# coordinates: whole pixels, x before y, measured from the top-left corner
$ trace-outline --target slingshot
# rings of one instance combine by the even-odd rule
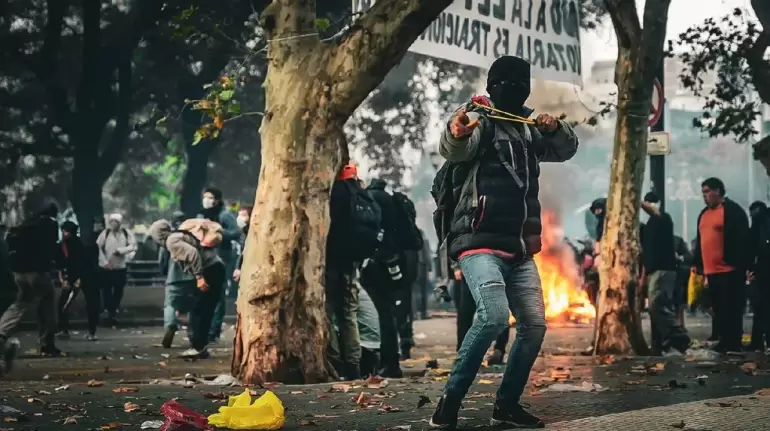
[[[472,104],[477,107],[489,110],[495,113],[502,114],[506,116],[494,115],[487,115],[488,118],[498,119],[513,122],[518,122],[526,124],[530,124],[534,125],[535,121],[530,119],[513,114],[507,112],[493,107],[484,105],[474,101]]]

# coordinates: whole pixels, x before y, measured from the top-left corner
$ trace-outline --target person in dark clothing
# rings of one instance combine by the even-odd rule
[[[243,263],[245,252],[245,246],[248,235],[253,207],[249,206],[244,206],[239,209],[237,219],[237,226],[241,229],[242,233],[239,243],[240,252],[238,256],[233,274],[233,281],[231,285],[230,297],[237,298],[241,276],[241,270]]]
[[[696,271],[706,275],[709,294],[713,309],[712,329],[719,338],[719,342],[714,348],[715,352],[742,351],[743,315],[745,304],[744,294],[746,277],[746,272],[750,265],[750,254],[747,247],[749,231],[748,217],[743,209],[736,203],[725,196],[726,190],[723,182],[717,178],[708,178],[701,183],[703,196],[706,206],[699,215],[696,248],[693,253]]]
[[[16,286],[10,266],[9,261],[8,247],[6,243],[5,238],[7,231],[7,226],[3,224],[0,224],[0,314],[2,314],[15,300],[18,290]]]
[[[81,287],[81,280],[85,262],[85,254],[84,247],[78,235],[78,226],[74,222],[66,221],[61,226],[62,239],[57,250],[56,262],[61,290],[58,303],[59,329],[59,338],[69,338],[69,318],[66,307],[69,307],[71,293],[77,294]]]
[[[398,280],[394,280],[389,273],[389,267],[396,267],[401,274],[403,265],[402,255],[395,242],[395,211],[392,195],[385,190],[387,183],[380,179],[373,179],[367,190],[380,207],[382,215],[382,221],[383,239],[375,257],[362,270],[362,284],[367,291],[376,307],[380,324],[381,347],[380,351],[381,367],[380,376],[399,379],[403,374],[399,361],[399,336],[396,303],[403,290],[408,290],[411,285],[406,283],[403,276]]]
[[[684,312],[687,307],[688,301],[688,283],[693,260],[691,251],[689,247],[682,237],[675,235],[674,237],[677,263],[677,314],[680,325],[684,328]]]
[[[523,105],[530,93],[530,64],[520,57],[504,56],[495,60],[488,72],[487,87],[490,97],[476,97],[455,112],[441,135],[439,152],[448,161],[439,171],[449,168],[454,206],[447,238],[447,256],[458,262],[477,306],[476,317],[463,342],[453,369],[430,422],[431,426],[455,430],[461,402],[472,384],[489,346],[509,324],[509,312],[517,319],[517,333],[493,410],[492,423],[518,427],[544,427],[544,423],[521,406],[520,399],[534,363],[539,353],[546,332],[545,309],[540,278],[533,257],[542,248],[539,191],[540,162],[561,162],[571,159],[577,151],[578,138],[569,124],[547,114],[539,114],[535,120],[525,120],[534,112]]]
[[[86,304],[88,328],[87,341],[98,341],[96,334],[100,313],[102,309],[101,286],[103,274],[100,265],[100,248],[97,242],[97,239],[105,228],[105,222],[103,216],[97,216],[92,221],[92,232],[81,232],[81,236],[84,254],[81,281],[81,288]]]
[[[344,378],[352,380],[361,378],[361,349],[357,317],[358,307],[358,288],[356,284],[356,274],[357,268],[366,256],[358,256],[355,250],[351,247],[356,241],[351,211],[352,201],[355,193],[365,193],[359,185],[356,166],[352,161],[342,167],[332,187],[330,199],[330,225],[327,240],[325,274],[326,310],[329,321],[335,319],[339,332],[331,331],[328,351],[331,356],[330,361]],[[338,351],[340,357],[334,357]]]
[[[677,317],[677,310],[681,300],[681,294],[678,287],[678,264],[675,246],[673,221],[668,213],[662,211],[659,207],[659,199],[655,193],[651,192],[646,194],[642,203],[642,208],[649,217],[641,238],[643,264],[648,282],[649,296],[649,310],[653,335],[653,352],[669,355],[685,352],[690,344],[690,339]]]
[[[237,223],[236,217],[224,204],[222,191],[213,187],[208,187],[203,191],[202,202],[202,209],[199,218],[204,218],[219,223],[222,228],[222,242],[218,249],[219,255],[225,267],[225,284],[219,290],[221,297],[216,306],[209,333],[211,343],[217,343],[220,339],[226,308],[226,292],[229,287],[230,281],[235,269],[236,259],[233,242],[240,240],[242,232]]]
[[[749,241],[750,254],[748,275],[751,282],[752,305],[754,312],[752,327],[751,342],[745,349],[752,351],[763,351],[770,348],[770,211],[764,202],[758,201],[751,204],[750,208],[751,222]]]
[[[595,215],[596,221],[596,241],[601,241],[603,234],[605,218],[606,208],[606,198],[598,198],[592,202],[590,208],[590,212]]]
[[[56,317],[55,293],[50,274],[54,268],[59,232],[57,220],[58,207],[52,200],[45,204],[40,212],[25,220],[23,224],[12,231],[6,237],[9,250],[9,262],[18,290],[16,301],[0,316],[0,376],[11,369],[15,353],[14,348],[8,341],[26,312],[31,308],[35,300],[39,300],[37,311],[40,334],[40,353],[44,356],[60,356],[61,352],[55,345]]]

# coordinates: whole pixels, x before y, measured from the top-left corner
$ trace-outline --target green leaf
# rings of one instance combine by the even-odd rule
[[[211,134],[210,138],[215,139],[220,135],[220,131],[219,129],[215,129]]]
[[[330,20],[325,18],[319,18],[315,20],[315,26],[317,30],[317,31],[322,32],[326,31],[330,26],[331,24]]]
[[[200,143],[203,139],[207,137],[208,133],[207,130],[202,128],[203,129],[199,129],[195,132],[193,140],[192,145],[196,145]]]
[[[241,114],[241,107],[240,103],[234,100],[233,99],[228,106],[228,113],[233,115],[237,115]]]
[[[203,89],[205,90],[209,89],[214,86],[213,85],[212,83],[208,83],[208,84],[203,85]]]
[[[234,95],[234,90],[225,90],[219,93],[219,99],[223,101],[227,101],[231,99]]]

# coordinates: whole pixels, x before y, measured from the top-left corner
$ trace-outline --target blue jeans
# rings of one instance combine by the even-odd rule
[[[197,289],[195,280],[191,280],[177,283],[169,284],[165,285],[164,318],[164,327],[168,329],[174,329],[178,330],[180,326],[179,322],[176,316],[176,311],[183,313],[188,313],[192,307]]]
[[[445,394],[459,401],[464,397],[472,384],[488,349],[502,331],[508,327],[509,309],[517,321],[516,337],[510,352],[502,382],[497,393],[497,401],[506,404],[518,403],[526,384],[532,367],[540,351],[546,331],[545,309],[540,279],[537,267],[531,257],[519,262],[510,262],[492,254],[467,255],[458,262],[475,302],[477,316],[462,342],[454,367],[445,387]]]

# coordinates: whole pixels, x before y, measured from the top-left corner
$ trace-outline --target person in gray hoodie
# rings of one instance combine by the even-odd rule
[[[166,331],[161,344],[165,348],[170,348],[173,343],[174,336],[182,324],[179,317],[187,314],[193,301],[196,290],[196,281],[193,275],[184,271],[179,263],[171,261],[169,252],[164,245],[158,249],[159,263],[162,273],[166,275],[164,310],[164,325]],[[175,231],[185,219],[185,214],[177,210],[172,216],[172,225]],[[188,323],[188,338],[192,339],[192,330]]]
[[[151,225],[149,231],[150,235],[157,244],[168,249],[170,261],[179,265],[182,271],[193,276],[197,288],[194,293],[195,299],[190,311],[190,326],[192,327],[191,348],[182,353],[182,357],[203,359],[209,356],[206,347],[209,341],[209,330],[216,305],[218,301],[225,282],[225,267],[222,260],[219,256],[216,248],[199,241],[194,235],[188,232],[174,230],[170,222],[166,220],[158,220]]]

